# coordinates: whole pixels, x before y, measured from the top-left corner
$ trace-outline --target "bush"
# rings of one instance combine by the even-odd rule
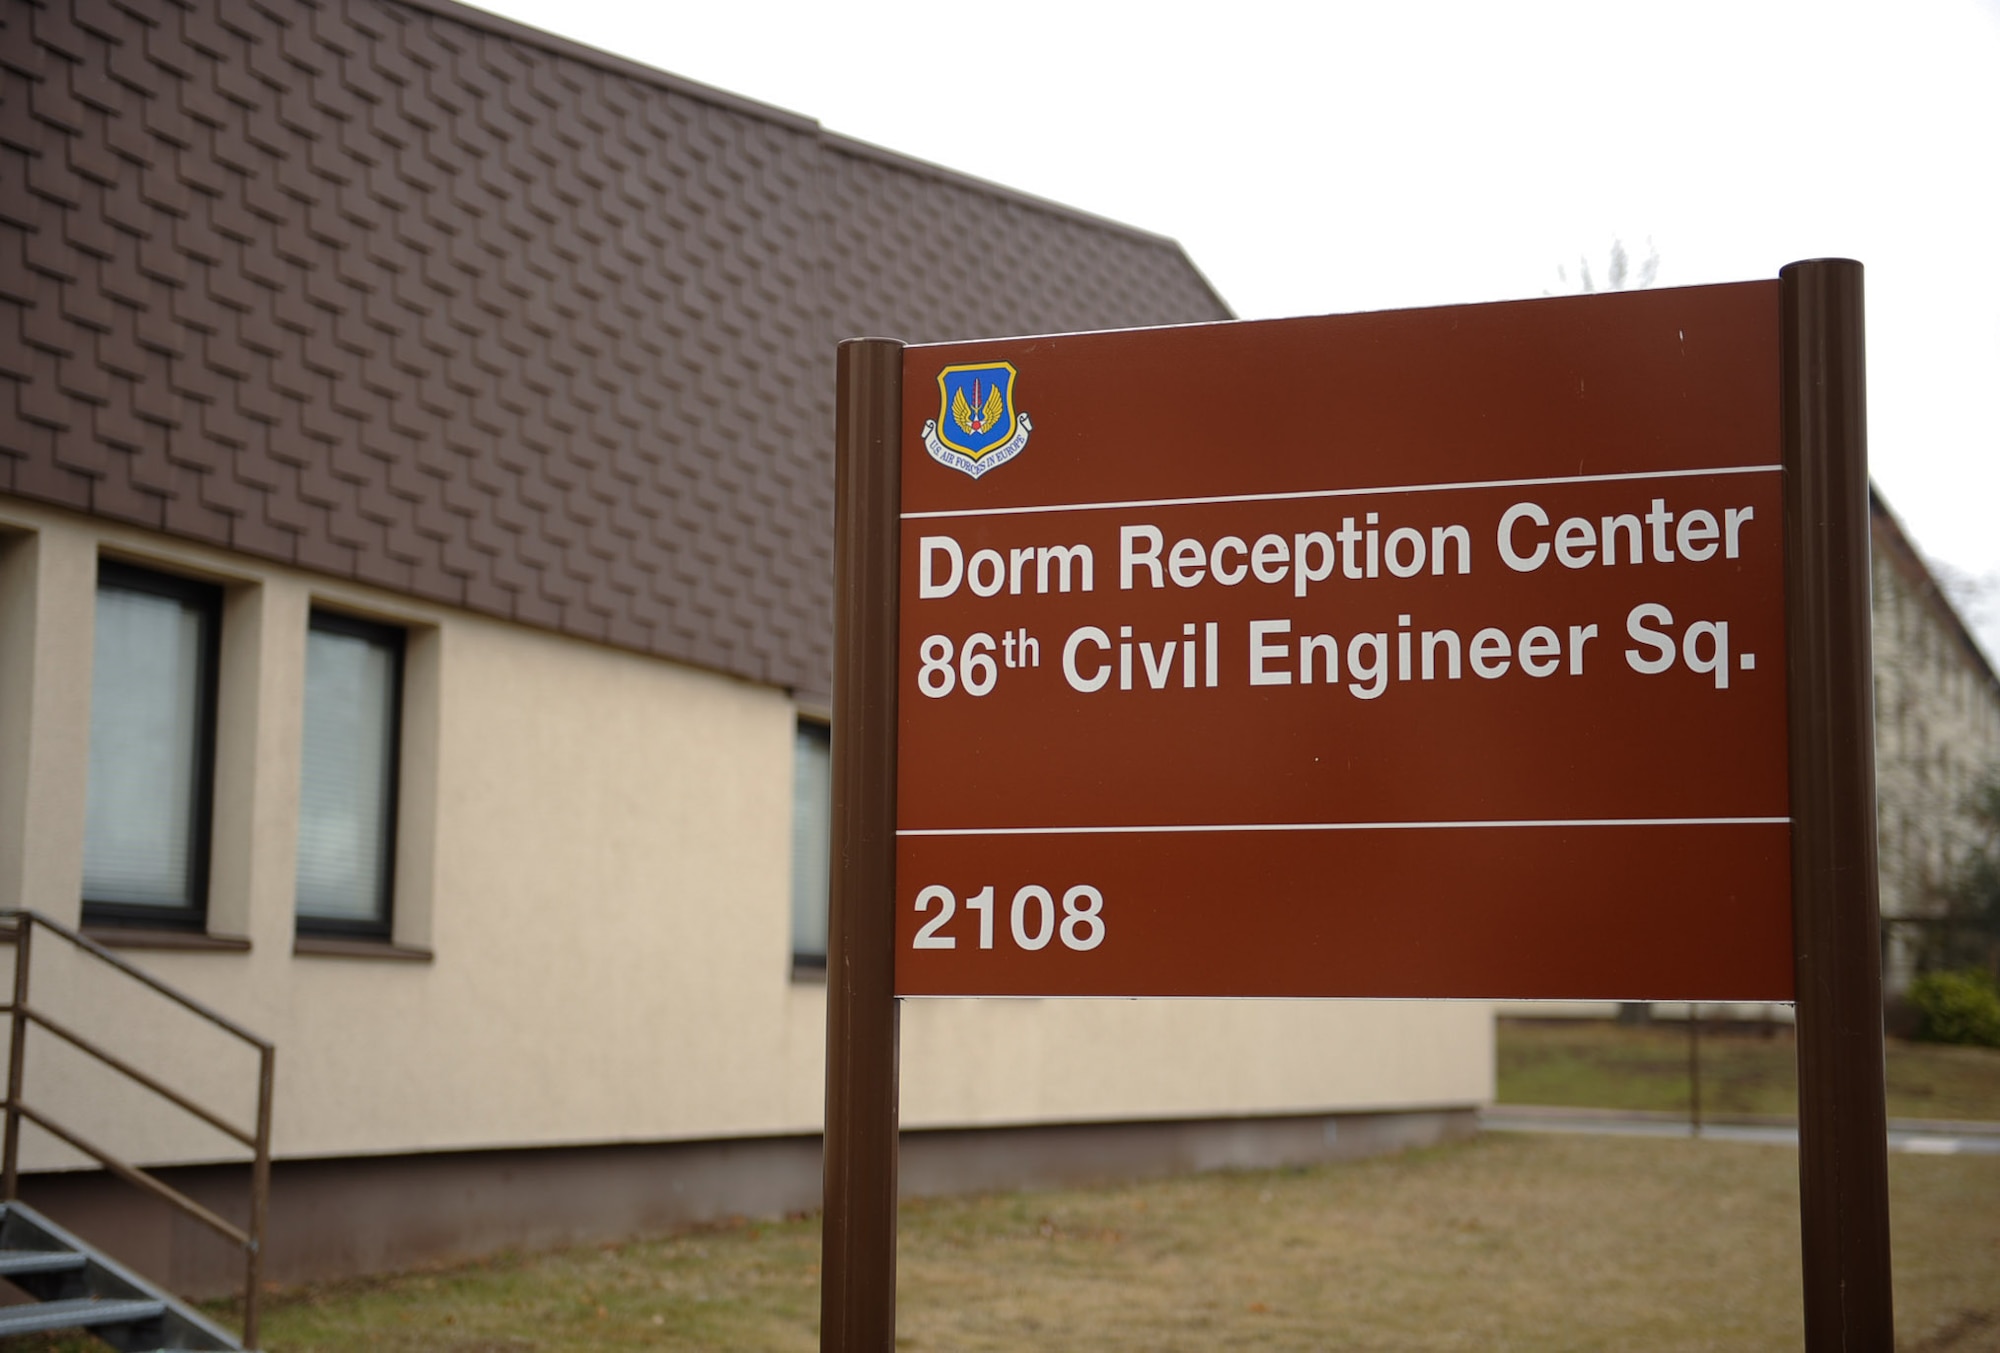
[[[1907,997],[1919,1016],[1917,1038],[1942,1043],[2000,1047],[2000,992],[1989,974],[1975,969],[1927,974],[1913,981]]]

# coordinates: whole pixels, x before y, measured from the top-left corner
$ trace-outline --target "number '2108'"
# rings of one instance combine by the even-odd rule
[[[1064,947],[1078,952],[1096,949],[1104,940],[1103,896],[1096,887],[1079,884],[1063,893],[1059,922],[1055,899],[1049,890],[1038,885],[1026,885],[1015,892],[1008,917],[1013,944],[1028,952],[1044,949],[1058,934]],[[959,900],[949,888],[933,884],[918,892],[914,905],[920,917],[937,905],[938,911],[918,931],[913,942],[913,949],[955,949],[958,937],[943,932],[955,916]],[[964,900],[966,908],[978,916],[978,945],[983,950],[994,949],[996,889],[990,884]]]

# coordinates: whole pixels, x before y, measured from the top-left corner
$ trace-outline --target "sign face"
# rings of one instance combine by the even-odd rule
[[[1440,309],[907,348],[903,361],[896,980],[898,994],[1792,999],[1779,400],[1779,284],[1768,282]]]

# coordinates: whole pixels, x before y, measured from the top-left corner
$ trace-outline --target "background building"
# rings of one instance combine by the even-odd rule
[[[1884,926],[1885,985],[1892,993],[1905,987],[1943,923],[1944,887],[1953,879],[1978,839],[1969,801],[1980,782],[2000,776],[2000,678],[1880,494],[1871,493],[1872,574],[1880,892]]]
[[[824,1009],[813,787],[830,682],[832,352],[839,337],[879,332],[914,341],[1228,318],[1223,304],[1172,242],[829,135],[813,123],[433,0],[47,2],[0,12],[0,905],[73,924],[278,1044],[272,1278],[319,1277],[513,1245],[625,1234],[704,1216],[814,1206],[818,1193]],[[1492,1087],[1491,1015],[1483,1003],[918,1002],[903,1018],[905,1185],[919,1191],[1203,1165],[1307,1159],[1466,1131]],[[227,1215],[244,1210],[240,1152],[36,1031],[27,1047],[27,1098],[85,1138],[145,1163]],[[249,1061],[193,1019],[51,948],[36,955],[37,1004],[241,1122],[254,1089]],[[185,1290],[229,1285],[233,1255],[31,1128],[26,1197]]]

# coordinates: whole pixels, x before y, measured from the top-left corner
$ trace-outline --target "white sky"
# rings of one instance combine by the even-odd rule
[[[1875,480],[1933,562],[1987,585],[1968,615],[1993,655],[2000,646],[2000,0],[1911,0],[1903,4],[1692,2],[1652,6],[1554,2],[1282,4],[1267,0],[1145,5],[1036,0],[990,5],[482,0],[482,7],[677,74],[815,117],[826,128],[1174,237],[1245,319],[1539,296],[1587,255],[1601,280],[1613,238],[1660,255],[1659,286],[1769,277],[1793,259],[1842,254],[1867,265],[1871,459]]]

